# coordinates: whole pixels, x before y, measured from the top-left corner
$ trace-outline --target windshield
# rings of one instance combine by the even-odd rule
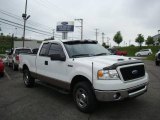
[[[78,57],[87,57],[94,56],[109,55],[110,53],[110,52],[102,46],[100,44],[96,43],[85,43],[81,42],[83,43],[74,43],[76,44],[72,43],[73,44],[68,43],[64,43],[66,49],[69,55],[69,57],[73,58]]]
[[[31,53],[32,52],[31,49],[17,49],[15,52],[15,54],[27,53]]]

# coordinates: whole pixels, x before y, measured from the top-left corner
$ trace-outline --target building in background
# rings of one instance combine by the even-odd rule
[[[158,42],[158,37],[160,40],[160,34],[158,34],[154,36],[153,35],[154,43],[155,46],[160,45],[159,40]]]
[[[39,47],[41,43],[41,41],[33,40],[25,40],[25,42],[24,46],[32,49],[35,48],[39,48]],[[21,40],[17,40],[15,41],[14,42],[14,48],[21,47],[23,46],[23,41]]]

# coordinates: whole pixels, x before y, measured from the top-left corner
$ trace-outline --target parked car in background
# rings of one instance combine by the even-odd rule
[[[135,53],[135,56],[139,56],[137,57],[143,56],[147,56],[152,54],[152,50],[150,49],[144,49],[140,50],[140,51]]]
[[[120,55],[125,56],[127,55],[127,51],[123,51],[117,50],[116,53],[116,55]]]
[[[157,66],[160,65],[160,48],[159,51],[156,53],[155,58],[155,63]]]
[[[0,76],[1,78],[4,74],[4,63],[1,57],[0,60]]]
[[[18,47],[20,48],[11,49],[9,53],[7,53],[7,61],[6,59],[8,66],[12,66],[13,70],[18,70],[19,60],[19,54],[26,53],[32,53],[32,50],[30,48],[26,48]]]
[[[39,49],[40,48],[34,48],[33,50],[32,48],[32,53],[34,54],[38,54],[37,53]]]
[[[115,48],[108,48],[107,50],[113,55],[119,55],[126,56],[127,55],[127,51],[121,51]]]
[[[108,48],[107,50],[112,54],[110,55],[116,55],[116,49],[112,48]]]

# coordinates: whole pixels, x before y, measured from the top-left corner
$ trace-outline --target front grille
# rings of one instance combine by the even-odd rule
[[[145,76],[145,72],[144,65],[135,65],[137,66],[132,66],[121,68],[120,67],[120,71],[125,82],[126,81],[131,80]]]

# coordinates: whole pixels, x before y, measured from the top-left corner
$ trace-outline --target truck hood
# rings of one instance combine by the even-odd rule
[[[95,64],[97,66],[101,67],[105,67],[110,66],[116,63],[124,61],[135,60],[135,59],[127,57],[114,55],[109,55],[107,56],[100,56],[88,57],[80,58],[76,58],[77,60],[77,62],[79,62],[83,64],[85,64],[93,62],[93,64]]]

